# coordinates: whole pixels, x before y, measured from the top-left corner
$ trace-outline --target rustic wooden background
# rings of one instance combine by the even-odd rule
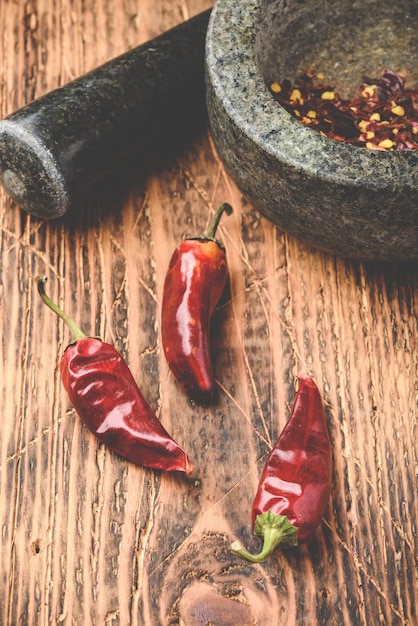
[[[417,344],[418,284],[416,266],[367,264],[339,259],[296,242],[257,214],[227,177],[206,128],[145,175],[141,172],[125,198],[106,211],[98,200],[80,207],[80,218],[46,222],[23,213],[0,191],[1,230],[0,355],[1,410],[0,481],[1,550],[0,623],[4,626],[88,625],[187,626],[418,625],[416,563],[418,530],[417,485]],[[1,116],[213,5],[210,0],[0,0],[0,98]],[[58,363],[70,334],[37,297],[35,277],[43,272],[49,276],[48,292],[90,332],[113,342],[125,356],[148,401],[172,435],[187,449],[197,469],[190,478],[162,474],[130,465],[101,446],[83,426],[68,401],[60,381]],[[334,453],[332,496],[322,525],[308,547],[277,553],[262,566],[243,562],[229,551],[230,542],[237,537],[253,551],[261,545],[250,529],[250,508],[264,460],[288,417],[298,371],[304,370],[314,377],[324,396]],[[235,207],[234,216],[224,217],[220,231],[227,248],[231,282],[214,319],[213,338],[215,370],[220,389],[220,404],[208,410],[191,405],[168,373],[160,345],[159,313],[164,275],[172,251],[185,235],[203,231],[216,205],[226,199]]]

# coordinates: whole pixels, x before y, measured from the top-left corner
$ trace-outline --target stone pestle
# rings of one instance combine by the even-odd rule
[[[185,128],[205,110],[204,61],[206,31],[211,11],[207,10],[145,43],[121,55],[67,84],[37,99],[0,121],[0,181],[7,192],[20,207],[32,214],[46,219],[61,217],[85,194],[111,175],[134,155],[144,156],[152,143],[174,128]]]

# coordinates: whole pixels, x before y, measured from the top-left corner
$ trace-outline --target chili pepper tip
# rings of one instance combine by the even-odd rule
[[[297,537],[297,527],[290,523],[289,519],[285,516],[275,514],[270,510],[257,516],[254,529],[255,534],[263,538],[263,547],[259,554],[253,555],[242,548],[238,541],[234,541],[231,545],[231,549],[240,556],[254,563],[260,563],[266,560],[279,544],[283,546],[295,546],[298,544]]]

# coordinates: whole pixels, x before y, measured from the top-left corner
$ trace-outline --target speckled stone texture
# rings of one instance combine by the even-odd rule
[[[163,153],[165,135],[175,128],[177,133],[188,129],[197,118],[206,115],[204,73],[205,38],[210,11],[208,10],[152,40],[116,58],[87,74],[29,104],[0,122],[0,181],[18,205],[29,212],[44,218],[59,218],[71,207],[131,159],[147,155],[147,151],[156,144]]]
[[[303,69],[311,65],[326,75],[339,91],[348,95],[361,81],[363,74],[379,75],[383,69],[402,70],[410,85],[417,81],[418,55],[418,4],[412,1],[294,0],[218,0],[210,19],[206,42],[206,67],[207,101],[211,131],[219,154],[233,180],[257,210],[287,232],[315,246],[343,256],[367,260],[389,261],[418,259],[418,151],[388,152],[350,146],[324,136],[300,123],[273,100],[266,86],[271,80],[293,79]]]

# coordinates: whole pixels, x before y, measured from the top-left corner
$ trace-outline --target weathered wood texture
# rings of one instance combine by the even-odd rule
[[[417,625],[417,511],[417,342],[418,286],[416,267],[367,265],[334,258],[285,236],[243,200],[220,164],[206,129],[144,175],[138,170],[136,183],[121,201],[116,190],[110,210],[100,199],[80,208],[80,216],[47,223],[24,214],[0,191],[1,214],[0,373],[2,412],[0,471],[1,560],[0,617],[1,625],[204,625]],[[123,1],[0,0],[0,116],[212,5],[209,0],[129,0]],[[190,479],[161,474],[130,465],[108,451],[81,425],[61,386],[58,363],[70,334],[43,305],[36,292],[35,277],[43,272],[49,276],[48,290],[91,334],[99,334],[123,352],[145,395],[168,430],[188,451],[197,469]],[[253,551],[260,545],[250,529],[250,507],[265,456],[285,423],[294,394],[296,374],[303,369],[314,376],[324,397],[334,453],[332,496],[322,525],[308,547],[276,553],[265,565],[250,565],[231,554],[229,543],[237,537]],[[163,279],[171,252],[184,235],[203,231],[217,203],[227,200],[235,207],[234,216],[224,217],[220,231],[227,247],[231,283],[214,318],[213,345],[221,402],[208,410],[191,405],[170,376],[160,348],[159,321]]]

